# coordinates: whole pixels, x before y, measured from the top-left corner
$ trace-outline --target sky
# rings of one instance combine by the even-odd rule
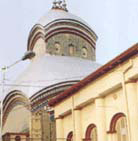
[[[98,39],[96,49],[97,63],[104,64],[127,49],[133,45],[138,42],[138,10],[137,6],[138,4],[138,0],[68,0],[67,3],[68,11],[80,17],[86,21],[96,33],[98,35]],[[32,27],[52,6],[53,0],[0,0],[0,60],[0,67],[9,65],[13,63],[22,57],[27,48],[27,41],[29,33]],[[26,62],[20,62],[20,63],[7,71],[7,76],[7,80],[14,79],[18,76],[16,75],[23,70],[29,62],[25,63]]]

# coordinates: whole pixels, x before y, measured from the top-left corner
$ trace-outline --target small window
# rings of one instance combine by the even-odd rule
[[[61,50],[61,46],[59,42],[56,42],[55,45],[55,53],[58,54],[59,54]]]
[[[88,51],[86,47],[83,47],[82,50],[82,56],[83,58],[87,58],[88,56]]]
[[[75,48],[73,44],[70,44],[69,47],[69,55],[72,56],[75,54]]]
[[[15,141],[21,141],[21,137],[20,136],[16,136],[15,139]]]

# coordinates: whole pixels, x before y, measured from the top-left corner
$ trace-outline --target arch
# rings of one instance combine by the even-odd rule
[[[28,45],[28,50],[33,50],[35,44],[40,38],[44,40],[45,42],[44,34],[42,32],[38,32],[32,39],[33,40],[29,42],[31,43]]]
[[[21,141],[21,137],[20,136],[16,136],[15,139],[15,141]]]
[[[18,105],[22,105],[27,109],[29,110],[29,100],[25,95],[24,93],[18,90],[13,90],[15,91],[12,91],[6,95],[6,96],[3,101],[3,125],[4,127],[7,118],[11,110],[18,104]]]
[[[60,54],[61,53],[61,49],[62,47],[60,43],[61,42],[55,42],[55,52],[56,54]]]
[[[29,35],[27,46],[27,50],[33,50],[33,47],[35,43],[38,39],[39,37],[40,39],[40,37],[44,39],[45,34],[43,26],[39,24],[37,24],[34,26],[33,27],[30,32]]]
[[[82,56],[83,58],[87,58],[88,56],[88,51],[87,47],[83,46],[82,49]]]
[[[114,115],[112,119],[110,124],[110,128],[108,132],[109,133],[116,133],[116,124],[119,118],[124,117],[126,117],[124,113],[118,113]]]
[[[69,55],[72,56],[74,55],[76,51],[76,47],[71,43],[70,45],[69,43]]]
[[[93,129],[97,127],[96,126],[95,124],[90,124],[87,128],[85,136],[85,139],[83,140],[87,141],[91,141],[91,134]]]
[[[30,102],[29,101],[29,100],[23,92],[19,90],[14,90],[10,92],[9,92],[3,100],[3,104],[4,110],[5,108],[8,104],[10,100],[18,96],[25,100],[26,101]]]
[[[72,141],[73,139],[73,132],[72,131],[68,133],[70,134],[67,135],[67,141]]]
[[[58,30],[56,29],[53,30],[48,32],[47,33],[45,36],[45,42],[46,42],[52,37],[58,34],[66,33],[76,35],[84,39],[85,40],[95,49],[95,42],[91,39],[93,38],[88,37],[90,36],[81,31],[80,30],[67,27],[68,28],[59,28]]]

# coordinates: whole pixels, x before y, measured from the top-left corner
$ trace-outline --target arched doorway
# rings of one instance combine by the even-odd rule
[[[97,128],[94,124],[90,124],[87,128],[85,137],[85,141],[97,141]]]

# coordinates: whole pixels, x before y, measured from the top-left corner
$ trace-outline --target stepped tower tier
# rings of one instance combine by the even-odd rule
[[[44,137],[44,140],[51,141],[49,140],[55,141],[55,127],[51,128],[46,125],[51,125],[51,121],[47,121],[49,114],[45,115],[45,107],[47,107],[48,101],[52,98],[56,96],[81,80],[101,66],[95,62],[95,50],[97,37],[95,33],[85,21],[78,17],[68,12],[65,0],[60,1],[58,0],[53,3],[52,9],[35,24],[30,32],[28,40],[28,44],[27,51],[32,51],[36,54],[31,60],[27,67],[21,74],[13,83],[14,85],[7,90],[4,97],[3,108],[3,133],[19,133],[30,132],[30,137],[39,139]],[[54,139],[50,139],[49,131],[53,134]],[[17,121],[13,120],[15,115],[16,114]],[[29,120],[31,118],[31,126]],[[15,110],[20,108],[21,110]],[[39,130],[41,126],[42,130]]]
[[[29,38],[28,41],[28,50],[32,50],[36,53],[36,57],[38,57],[45,54],[63,56],[71,56],[78,57],[95,61],[95,48],[96,44],[97,36],[87,23],[83,20],[77,16],[74,15],[69,12],[68,11],[64,2],[59,3],[55,2],[54,3],[52,8],[48,13],[47,11],[46,15],[41,18],[40,19],[34,26],[30,32]]]

